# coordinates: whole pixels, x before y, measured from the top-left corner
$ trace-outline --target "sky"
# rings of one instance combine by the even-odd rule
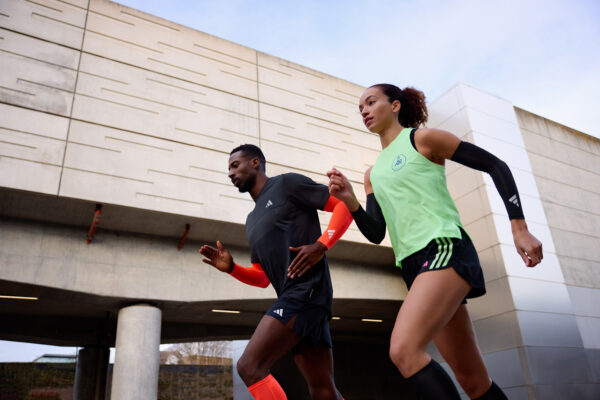
[[[457,0],[364,0],[360,1],[306,0],[299,1],[233,0],[117,0],[122,4],[166,19],[364,86],[382,82],[393,83],[401,87],[412,86],[424,91],[430,102],[458,83],[463,82],[510,101],[516,106],[580,131],[600,137],[600,36],[600,2],[596,0],[514,0],[492,1]]]
[[[424,91],[430,102],[459,82],[466,83],[503,98],[525,110],[600,138],[600,2],[596,0],[514,0],[492,1],[452,0],[388,1],[380,0],[344,1],[322,0],[220,0],[118,0],[122,4],[198,30],[314,69],[364,86],[387,81],[401,87],[412,86]],[[29,361],[45,353],[74,354],[76,349],[0,341],[0,361]]]

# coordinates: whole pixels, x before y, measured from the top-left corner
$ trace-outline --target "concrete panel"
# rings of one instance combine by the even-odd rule
[[[499,244],[497,235],[495,231],[495,223],[492,213],[469,224],[464,225],[465,229],[469,234],[477,251],[482,251],[498,244]],[[504,222],[508,224],[508,221]]]
[[[579,329],[583,342],[584,347],[587,349],[600,349],[600,318],[596,317],[587,317],[577,316],[576,318]]]
[[[500,245],[497,245],[478,252],[478,257],[484,273],[484,278],[486,282],[490,282],[507,275],[506,269],[502,255]]]
[[[552,348],[556,349],[563,347],[579,348],[583,347],[583,343],[575,317],[571,315],[539,312],[519,311],[517,313],[518,318],[524,345],[529,346],[553,346]]]
[[[464,106],[459,92],[458,85],[456,85],[449,89],[440,96],[435,99],[428,104],[429,118],[428,127],[443,129],[439,127],[450,119],[454,117]]]
[[[67,1],[47,0],[43,2],[20,0],[13,0],[0,2],[0,23],[2,27],[34,37],[80,50],[81,46],[86,17],[87,0],[71,0]]]
[[[573,309],[573,313],[578,316],[587,316],[600,318],[600,309],[597,304],[600,304],[600,290],[589,288],[570,285],[567,285],[567,289],[570,297]]]
[[[526,374],[523,368],[518,349],[509,349],[509,350],[493,352],[493,353],[484,354],[484,360],[490,376],[504,391],[507,388],[525,385],[527,383],[525,378]],[[508,397],[512,399],[514,397]]]
[[[494,140],[521,148],[524,148],[524,145],[521,133],[516,121],[509,121],[503,118],[489,114],[498,110],[487,110],[481,111],[476,109],[471,106],[467,106],[466,112],[473,131],[478,135],[482,135]],[[489,151],[494,153],[498,150],[492,147]]]
[[[279,58],[262,53],[258,53],[259,79],[259,89],[261,102],[280,107],[299,113],[334,122],[338,124],[360,130],[365,129],[358,111],[358,100],[363,90],[362,86],[355,85]]]
[[[551,282],[533,279],[528,279],[510,276],[509,281],[513,299],[517,310],[528,311],[535,311],[551,313],[572,314],[573,312],[569,295],[565,283]]]
[[[600,268],[600,261],[588,260],[582,259],[578,257],[560,256],[559,257],[564,276],[565,282],[570,285],[576,285],[591,288],[596,288],[600,287],[600,276],[597,272]]]
[[[544,205],[545,214],[552,215],[551,229],[555,232],[558,230],[564,230],[578,233],[582,235],[591,236],[600,239],[600,215],[593,214],[588,210],[582,210],[549,202],[545,202]]]
[[[529,153],[529,157],[532,165],[536,165],[535,175],[557,183],[564,184],[570,187],[575,185],[584,190],[598,194],[598,189],[599,175],[595,172],[590,171],[577,168],[572,168],[561,161],[556,161],[533,153]]]
[[[558,384],[554,385],[549,385],[535,385],[534,387],[536,394],[536,398],[540,400],[567,399],[596,399],[600,398],[600,384],[572,384],[562,385]]]
[[[592,377],[588,365],[584,349],[571,348],[549,347],[525,347],[525,351],[530,370],[533,385],[585,384],[593,383]]]
[[[462,104],[472,110],[487,114],[492,117],[517,125],[516,115],[512,103],[504,99],[497,96],[465,84],[459,84],[458,87]],[[478,126],[471,122],[474,130],[479,131],[482,126]],[[491,128],[495,123],[485,123],[486,128]],[[505,137],[504,132],[497,137]],[[514,138],[518,140],[519,135]],[[501,122],[497,120],[496,124]]]
[[[75,118],[176,141],[229,152],[232,148],[241,143],[252,142],[256,143],[258,135],[258,106],[256,102],[213,89],[90,55],[85,55],[82,59],[81,71],[73,114]]]
[[[84,51],[123,63],[133,65],[183,80],[204,85],[251,99],[257,100],[256,67],[256,54],[254,50],[205,34],[115,3],[98,0],[91,1],[84,46]]]
[[[594,378],[594,382],[600,383],[600,349],[586,349],[586,353],[592,374]]]
[[[475,190],[484,185],[483,174],[479,171],[472,169],[450,161],[449,160],[446,164],[447,183],[450,195],[455,200]],[[489,211],[489,206],[485,208]]]
[[[600,193],[596,190],[592,191],[579,186],[579,180],[574,180],[569,183],[555,181],[553,178],[546,178],[538,174],[536,166],[536,182],[538,182],[538,189],[548,215],[550,211],[548,204],[553,204],[579,211],[585,211],[596,215],[600,214]],[[553,220],[558,216],[552,216]]]
[[[374,163],[380,149],[379,139],[374,135],[339,126],[334,130],[315,129],[314,124],[322,125],[321,121],[311,117],[267,105],[261,105],[261,145],[268,161],[274,164],[278,164],[318,174],[326,180],[324,173],[333,166],[340,168],[343,172],[350,171],[349,175],[353,182],[362,183],[365,170]]]
[[[456,206],[460,213],[461,222],[465,225],[468,225],[492,213],[491,212],[487,198],[487,194],[484,187],[482,186],[460,197],[454,199]]]
[[[509,399],[514,400],[531,400],[534,398],[532,392],[534,392],[524,385],[520,387],[506,388],[502,388],[505,394]]]
[[[74,68],[79,57],[78,52],[73,50],[22,35],[0,30],[0,37],[4,37],[0,42],[0,50],[2,54],[0,61],[0,69],[4,72],[0,76],[0,101],[55,114],[66,116],[70,114],[76,77],[76,72]]]
[[[472,128],[469,121],[469,117],[465,108],[463,108],[448,118],[438,125],[434,126],[430,123],[427,124],[427,127],[439,129],[447,131],[452,133],[461,139],[466,141],[466,139],[472,131]],[[431,116],[433,112],[431,108],[428,108],[430,119],[431,122]]]
[[[477,321],[484,318],[488,318],[514,310],[515,308],[510,290],[510,286],[507,278],[501,278],[486,284],[487,291],[486,295],[478,298],[468,300],[468,308],[472,321]]]
[[[566,164],[569,168],[577,168],[593,172],[597,170],[597,166],[600,161],[600,156],[586,148],[582,148],[573,143],[563,143],[559,142],[541,134],[524,130],[523,138],[529,153],[535,154],[541,157],[551,159],[558,162]]]
[[[522,340],[517,316],[515,311],[510,311],[474,321],[473,324],[477,337],[479,347],[482,353],[487,356],[488,352],[493,354],[505,352],[508,354],[517,351],[516,348],[522,345]],[[509,358],[518,357],[518,353]],[[505,385],[513,386],[515,385],[507,383]],[[498,373],[506,373],[499,370]]]
[[[49,165],[27,160],[17,159],[2,155],[0,158],[0,186],[7,187],[14,189],[25,190],[49,194],[56,194],[59,182],[61,170],[59,166]],[[0,145],[0,151],[4,151],[5,145]]]
[[[332,260],[329,261],[331,277],[334,291],[334,297],[339,298],[364,298],[388,300],[403,300],[408,292],[402,276],[400,268],[391,265],[387,268],[375,268],[367,266],[355,265],[351,265]]]
[[[247,195],[240,194],[227,178],[226,172],[228,153],[215,151],[127,132],[74,121],[71,130],[70,142],[67,149],[61,195],[98,201],[210,218],[218,214],[223,220],[243,223],[248,212],[252,210],[254,204]]]

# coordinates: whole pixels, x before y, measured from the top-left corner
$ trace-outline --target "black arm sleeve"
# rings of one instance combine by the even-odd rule
[[[468,142],[462,141],[451,158],[451,160],[466,166],[472,168],[488,173],[491,177],[504,203],[510,219],[523,219],[524,215],[522,210],[520,197],[513,177],[507,164],[492,154],[483,149]]]
[[[373,193],[367,195],[367,212],[359,205],[359,209],[351,213],[361,233],[371,242],[377,244],[381,243],[381,242],[385,236],[386,230],[386,224],[380,207],[377,202]]]

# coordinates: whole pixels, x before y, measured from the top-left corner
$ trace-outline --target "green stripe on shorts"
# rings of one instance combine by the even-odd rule
[[[449,238],[437,238],[435,239],[438,246],[438,251],[429,269],[436,269],[441,267],[445,267],[448,263],[451,257],[453,249],[453,241]]]

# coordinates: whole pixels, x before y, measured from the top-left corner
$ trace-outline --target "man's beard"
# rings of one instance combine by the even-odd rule
[[[256,177],[252,177],[245,181],[246,182],[241,183],[238,189],[240,193],[245,193],[250,191],[255,184],[256,180]]]

